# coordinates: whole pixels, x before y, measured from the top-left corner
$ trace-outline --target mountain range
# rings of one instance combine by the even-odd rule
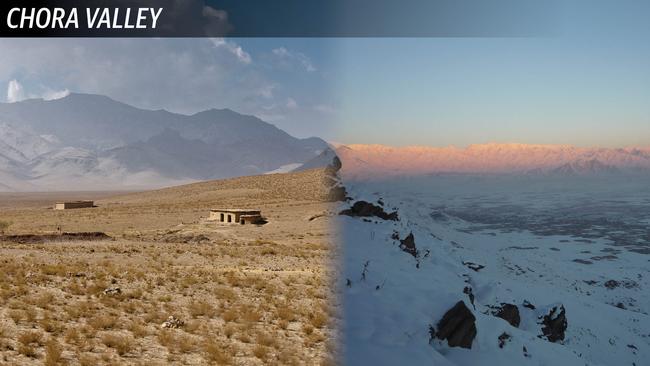
[[[319,159],[320,154],[328,150],[328,143],[318,138],[296,139],[282,130],[253,116],[240,114],[228,109],[211,109],[191,115],[184,115],[161,110],[140,109],[104,96],[73,93],[63,98],[49,101],[34,99],[13,103],[0,103],[0,191],[130,189],[159,187],[195,181],[265,173],[288,167],[295,168]]]
[[[565,145],[538,145],[507,143],[472,144],[466,148],[450,147],[425,147],[421,146],[401,147],[394,147],[382,145],[340,145],[335,150],[343,163],[342,176],[349,178],[372,178],[386,176],[409,175],[421,175],[443,173],[513,174],[571,176],[602,174],[635,173],[650,173],[650,148],[590,148]]]

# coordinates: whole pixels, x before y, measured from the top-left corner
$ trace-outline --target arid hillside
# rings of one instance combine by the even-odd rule
[[[0,193],[0,201],[4,201],[6,196],[12,207],[1,206],[3,220],[13,221],[10,232],[27,234],[54,232],[60,227],[62,231],[102,231],[118,235],[137,231],[142,232],[166,228],[183,223],[195,222],[207,216],[211,208],[233,207],[262,209],[264,214],[270,218],[281,213],[282,223],[286,217],[285,209],[294,205],[319,204],[327,199],[329,188],[325,185],[327,177],[323,170],[318,169],[292,174],[278,174],[244,177],[198,183],[145,192],[126,194],[113,193],[108,199],[105,192],[91,193]],[[53,203],[60,200],[81,199],[94,199],[97,207],[86,210],[56,211],[51,209]]]
[[[109,364],[156,365],[179,364],[193,365],[332,364],[336,358],[338,308],[331,284],[333,259],[336,255],[335,241],[329,218],[337,204],[328,201],[329,179],[323,169],[298,173],[255,176],[199,183],[154,191],[124,194],[92,193],[51,194],[25,195],[12,194],[0,208],[0,222],[10,223],[4,236],[0,236],[0,254],[3,270],[0,274],[0,364],[94,365]],[[264,225],[222,224],[206,220],[210,208],[241,208],[260,209],[268,222]],[[50,209],[55,200],[93,198],[97,207],[60,211]],[[110,237],[64,235],[60,233],[101,232]]]

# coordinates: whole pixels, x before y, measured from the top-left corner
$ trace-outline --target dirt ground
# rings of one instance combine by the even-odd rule
[[[148,192],[122,194],[112,193],[0,194],[0,222],[9,222],[6,235],[32,235],[28,240],[0,239],[0,364],[93,365],[160,365],[175,364],[198,365],[300,365],[337,364],[339,308],[332,283],[337,252],[335,235],[329,218],[336,209],[336,203],[327,202],[325,171],[314,170],[300,173],[259,176],[200,183]],[[222,207],[261,209],[268,222],[264,226],[215,223],[207,220],[209,209]],[[54,201],[64,199],[96,199],[96,208],[57,211],[50,209]],[[60,232],[102,232],[111,237],[57,237]]]

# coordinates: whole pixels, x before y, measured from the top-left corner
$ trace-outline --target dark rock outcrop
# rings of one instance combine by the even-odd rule
[[[549,341],[554,343],[560,341],[564,340],[565,336],[565,332],[568,324],[567,321],[565,308],[561,305],[558,307],[556,306],[552,308],[550,312],[542,317],[542,328],[543,336]]]
[[[522,306],[529,309],[534,310],[537,308],[531,303],[527,300],[524,300]]]
[[[464,261],[461,263],[470,269],[477,272],[484,268],[486,266],[466,261]]]
[[[398,221],[398,216],[397,211],[390,213],[386,213],[381,207],[365,201],[356,201],[351,208],[341,211],[339,215],[345,215],[353,217],[377,217],[386,220]]]
[[[347,192],[344,186],[332,186],[329,191],[326,199],[330,202],[334,202],[345,201],[347,194]]]
[[[505,320],[514,327],[518,327],[521,320],[518,308],[517,306],[512,304],[502,303],[500,308],[494,313],[494,315]]]
[[[574,262],[587,265],[593,264],[593,262],[588,260],[580,259],[574,259],[573,262]]]
[[[414,235],[411,232],[405,239],[401,240],[400,239],[400,244],[399,246],[401,250],[412,255],[413,257],[417,257],[418,253],[415,243]]]
[[[331,164],[325,168],[324,185],[330,189],[327,195],[326,200],[330,202],[345,201],[347,197],[347,193],[346,189],[339,179],[338,172],[342,166],[340,159],[334,155]]]
[[[437,325],[438,330],[435,335],[438,339],[444,340],[446,339],[450,347],[459,347],[471,349],[472,343],[477,333],[477,329],[475,323],[476,318],[466,306],[463,301],[458,301],[451,309],[447,311]]]
[[[326,170],[329,174],[334,175],[338,173],[342,167],[342,163],[339,157],[338,156],[334,156],[331,163],[326,167]]]
[[[499,348],[503,348],[508,341],[510,340],[511,336],[508,334],[504,332],[498,337],[498,344]]]
[[[474,306],[475,296],[474,296],[472,288],[468,286],[467,286],[463,288],[463,293],[468,295],[470,301],[473,306]]]

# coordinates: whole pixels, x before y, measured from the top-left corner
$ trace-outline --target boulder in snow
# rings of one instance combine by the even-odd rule
[[[477,329],[475,323],[476,319],[472,312],[468,309],[463,301],[458,301],[451,309],[447,311],[437,325],[438,330],[435,335],[438,339],[444,340],[446,339],[450,347],[459,347],[471,349],[472,343],[477,333]]]
[[[522,306],[529,309],[534,310],[537,308],[531,303],[527,300],[524,300]]]
[[[396,211],[391,213],[386,213],[381,207],[365,201],[356,201],[351,208],[344,210],[340,212],[341,215],[345,215],[353,217],[377,217],[386,220],[398,221],[398,215]]]
[[[508,334],[504,332],[498,337],[498,344],[499,348],[504,348],[505,344],[511,339],[511,336]]]
[[[517,306],[512,304],[502,303],[500,308],[494,313],[494,315],[505,320],[514,327],[518,327],[521,321],[519,311]]]
[[[401,250],[412,255],[413,257],[417,257],[418,252],[415,243],[414,236],[411,232],[405,239],[401,240],[400,239],[400,244],[399,246]]]
[[[548,314],[541,317],[542,321],[542,332],[544,337],[549,341],[554,343],[560,341],[564,340],[566,330],[568,325],[566,315],[565,309],[563,305],[559,305],[552,308]]]
[[[481,269],[486,268],[484,267],[486,266],[475,263],[467,261],[463,261],[462,264],[476,272],[480,271]]]

